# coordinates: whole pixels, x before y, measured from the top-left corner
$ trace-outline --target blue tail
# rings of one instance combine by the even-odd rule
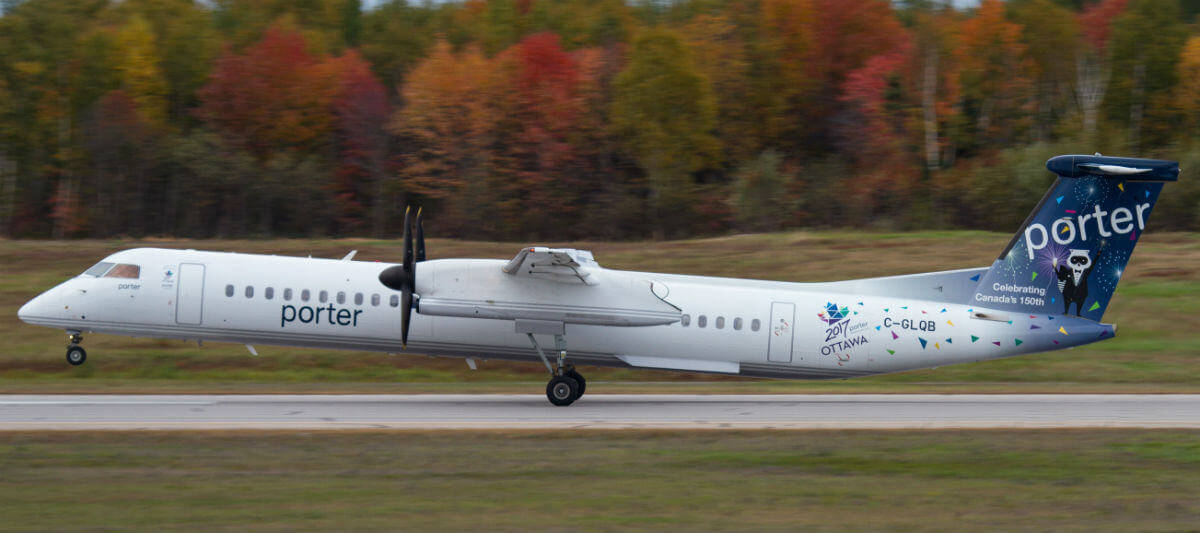
[[[972,301],[982,307],[1034,314],[1072,314],[1099,322],[1137,242],[1145,228],[1152,208],[1165,182],[1178,180],[1178,162],[1156,160],[1080,155],[1065,155],[1051,158],[1045,166],[1059,177],[1051,189],[1026,220],[1019,231],[978,283]]]

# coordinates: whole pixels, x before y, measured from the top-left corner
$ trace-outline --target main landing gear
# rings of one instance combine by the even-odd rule
[[[87,356],[86,351],[78,344],[82,342],[82,335],[77,332],[69,333],[70,343],[66,351],[66,359],[69,364],[73,366],[78,366],[85,363]]]
[[[546,389],[547,398],[554,406],[567,406],[577,400],[584,394],[586,387],[586,380],[573,366],[565,362],[567,353],[565,339],[561,334],[554,334],[555,343],[558,354],[556,364],[551,364],[532,333],[526,333],[551,376]]]

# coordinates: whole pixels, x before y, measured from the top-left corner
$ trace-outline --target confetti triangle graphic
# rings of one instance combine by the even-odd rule
[[[993,344],[997,346],[1001,346],[1001,343],[998,341],[993,341]]]
[[[952,338],[946,338],[945,341],[946,342],[949,344],[952,344]]]
[[[1050,320],[1054,320],[1054,317],[1052,316],[1048,316],[1049,321]],[[1052,298],[1051,302],[1053,303],[1054,300]]]
[[[864,303],[860,301],[861,302],[857,302],[858,305],[863,306],[864,304]]]
[[[1022,344],[1023,342],[1023,341],[1019,339],[1015,339],[1015,345],[1018,346]]]
[[[971,335],[971,341],[972,343],[977,342],[980,338],[980,337],[973,335]]]
[[[893,331],[891,333],[894,341],[895,340],[898,339],[898,335]]]
[[[1041,329],[1041,327],[1036,325],[1037,324],[1031,324],[1030,329],[1032,330]]]
[[[1036,319],[1036,315],[1029,315],[1029,318],[1034,319]]]
[[[929,314],[926,311],[922,310],[922,312],[921,310],[922,314]]]
[[[895,351],[890,349],[885,350],[891,355],[894,355],[895,353]]]
[[[1097,310],[1100,306],[1098,302],[1095,302],[1089,307],[1089,311],[1093,311]]]
[[[946,313],[948,309],[944,308],[940,310],[940,313]]]
[[[1064,335],[1068,335],[1068,333],[1065,329],[1065,327],[1061,327],[1061,325],[1058,331]]]
[[[1123,193],[1124,191],[1124,183],[1122,182],[1123,183],[1118,183],[1118,187]]]
[[[951,327],[955,326],[953,322],[951,320],[947,320],[947,322]]]
[[[1132,231],[1134,232],[1131,232],[1130,239],[1132,241],[1136,240],[1137,236],[1137,232],[1136,231]]]
[[[972,281],[978,282],[980,278],[980,274],[976,274],[976,275],[969,278]]]
[[[908,306],[903,306],[900,308],[907,310],[908,308]]]
[[[1054,303],[1056,300],[1056,298],[1052,297],[1050,301],[1052,303]]]
[[[1150,194],[1150,192],[1149,190],[1145,190],[1145,197],[1148,198],[1149,198]]]
[[[1009,320],[1011,321],[1006,322],[1010,325],[1014,324],[1013,323],[1013,321]]]
[[[1031,273],[1031,281],[1036,280],[1038,273],[1035,271]]]
[[[1058,340],[1052,340],[1055,345],[1056,345],[1060,344]]]
[[[918,339],[923,349],[925,349],[927,345],[927,340],[924,339],[919,337]]]
[[[1064,224],[1061,228],[1060,230],[1060,234],[1067,232],[1069,230],[1069,226]]]
[[[935,348],[939,350],[940,350],[940,344],[935,342]]]
[[[1060,196],[1056,198],[1056,203],[1059,204],[1064,200],[1065,196]]]
[[[875,330],[880,331],[882,326],[876,326]]]

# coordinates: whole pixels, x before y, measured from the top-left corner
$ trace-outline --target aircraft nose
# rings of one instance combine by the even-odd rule
[[[49,304],[45,292],[32,299],[23,305],[18,311],[18,317],[21,321],[32,324],[39,317],[46,317],[50,314],[48,309]]]

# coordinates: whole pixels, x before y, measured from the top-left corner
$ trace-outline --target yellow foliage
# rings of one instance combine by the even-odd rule
[[[117,66],[123,87],[136,104],[141,119],[151,124],[158,125],[164,124],[166,119],[168,86],[163,74],[155,40],[150,24],[142,16],[134,15],[119,31],[117,37]]]

